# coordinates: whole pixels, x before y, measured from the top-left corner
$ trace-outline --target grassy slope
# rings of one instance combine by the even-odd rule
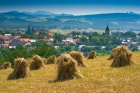
[[[7,80],[8,75],[13,71],[11,69],[5,70],[1,70],[0,73],[0,93],[139,93],[140,91],[140,59],[139,61],[140,56],[140,52],[135,53],[137,52],[133,53],[133,57],[134,61],[136,64],[132,66],[128,66],[119,68],[111,68],[110,65],[113,62],[111,61],[107,61],[108,56],[105,56],[99,57],[95,59],[86,60],[86,63],[89,65],[86,68],[80,67],[81,73],[83,74],[84,78],[82,79],[75,79],[62,82],[53,83],[49,83],[49,81],[54,80],[56,75],[56,65],[46,65],[46,68],[44,69],[32,71],[31,72],[33,76],[30,78],[26,78],[15,80]]]

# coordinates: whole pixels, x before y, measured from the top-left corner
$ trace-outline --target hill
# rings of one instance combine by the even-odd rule
[[[74,28],[81,29],[85,29],[89,28],[98,29],[105,29],[106,25],[109,24],[112,29],[117,29],[138,30],[139,32],[140,28],[140,14],[130,13],[115,13],[101,14],[83,15],[76,16],[68,14],[55,14],[50,12],[38,11],[34,13],[27,12],[9,11],[11,12],[0,13],[0,28],[5,29],[12,29],[27,28],[28,24],[30,23],[35,27],[33,28],[40,29],[55,29],[59,28],[64,29],[76,29]]]
[[[85,60],[88,65],[88,67],[80,67],[81,72],[83,75],[84,76],[83,79],[75,79],[62,82],[58,82],[54,83],[48,82],[55,79],[56,73],[56,65],[54,64],[50,65],[46,65],[46,68],[44,69],[32,71],[31,70],[32,76],[33,77],[20,79],[14,80],[7,80],[8,75],[12,72],[12,69],[4,70],[0,70],[0,93],[139,93],[140,89],[140,78],[139,80],[140,74],[140,63],[139,59],[140,55],[140,52],[134,52],[133,55],[133,59],[135,63],[135,65],[131,66],[127,66],[119,68],[111,68],[110,65],[113,62],[111,61],[105,60],[110,56],[99,56],[98,58],[87,60],[86,58]]]

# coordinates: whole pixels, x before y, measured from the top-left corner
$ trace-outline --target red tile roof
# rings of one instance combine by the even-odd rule
[[[30,40],[30,38],[20,38],[20,41],[29,42]]]

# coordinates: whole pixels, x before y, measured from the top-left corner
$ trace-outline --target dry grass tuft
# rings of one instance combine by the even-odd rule
[[[24,78],[31,77],[31,75],[28,62],[23,58],[18,58],[14,60],[15,65],[14,68],[13,72],[9,75],[8,79],[13,79]]]
[[[30,64],[30,70],[35,70],[43,68],[45,68],[43,60],[40,56],[36,55],[35,55],[31,58],[27,59],[27,60]]]
[[[71,53],[70,51],[70,56],[78,62],[78,66],[87,67],[87,66],[84,61],[84,57],[82,53],[80,51],[76,52],[77,51],[72,51]]]
[[[132,52],[127,48],[129,47],[124,46],[120,46],[112,50],[111,55],[108,59],[109,61],[109,59],[113,59],[113,64],[112,62],[111,67],[120,67],[133,64],[132,57]]]
[[[11,63],[9,62],[5,62],[0,68],[0,70],[11,68]]]
[[[96,52],[95,51],[91,51],[88,56],[87,59],[92,59],[97,58]]]
[[[61,81],[77,78],[82,78],[82,75],[81,75],[79,70],[77,66],[77,62],[68,54],[63,54],[59,56],[57,61],[58,65],[57,71],[58,69],[57,76],[57,77],[55,81]]]
[[[55,64],[56,62],[56,56],[54,55],[47,58],[47,64]]]

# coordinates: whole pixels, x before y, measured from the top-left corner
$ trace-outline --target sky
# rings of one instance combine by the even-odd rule
[[[140,0],[0,0],[0,12],[14,11],[16,10],[21,12],[25,11],[32,12],[41,11],[45,11],[54,13],[59,14],[65,13],[66,14],[81,15],[92,14],[109,13],[121,13],[130,12],[139,13],[140,15]]]

